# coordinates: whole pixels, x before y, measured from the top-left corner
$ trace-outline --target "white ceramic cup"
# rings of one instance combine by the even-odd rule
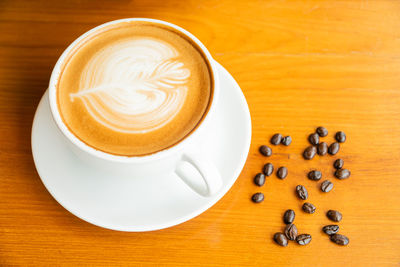
[[[218,192],[222,185],[222,179],[215,165],[197,153],[198,149],[196,144],[210,132],[210,123],[215,115],[217,100],[220,91],[218,74],[216,68],[215,62],[206,48],[197,38],[187,31],[180,27],[170,23],[158,20],[145,18],[129,18],[109,22],[101,25],[90,30],[82,35],[71,44],[68,47],[59,58],[52,72],[49,85],[49,101],[53,119],[64,137],[65,141],[80,159],[94,168],[99,168],[109,172],[114,175],[125,175],[130,178],[145,179],[150,175],[159,175],[174,172],[191,188],[196,192],[203,196],[211,196]],[[151,22],[164,25],[171,27],[185,35],[195,43],[202,51],[210,65],[210,71],[213,78],[213,92],[208,110],[200,124],[197,128],[177,144],[167,149],[149,155],[132,157],[114,155],[97,150],[87,145],[70,132],[62,120],[58,109],[56,87],[65,58],[72,52],[77,44],[82,40],[102,28],[115,23],[125,22],[140,21]],[[187,170],[187,164],[192,165],[191,172]],[[197,179],[203,182],[194,181],[192,177],[202,177]],[[186,172],[182,169],[186,163]]]

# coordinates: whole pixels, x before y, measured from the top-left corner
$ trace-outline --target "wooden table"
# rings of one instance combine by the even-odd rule
[[[249,266],[400,266],[400,1],[169,1],[0,1],[0,174],[0,265],[88,265]],[[30,150],[30,132],[35,109],[47,86],[52,67],[64,49],[82,33],[101,23],[125,17],[152,17],[172,22],[189,30],[205,44],[216,59],[229,70],[239,83],[247,99],[251,111],[253,127],[252,144],[246,165],[234,186],[215,206],[192,220],[172,228],[154,232],[136,233],[117,232],[96,227],[73,216],[57,203],[46,190],[36,172]],[[333,132],[344,130],[348,137],[337,156],[327,156],[306,162],[300,156],[307,143],[307,137],[319,124],[327,127],[331,134],[323,140],[333,142]],[[305,248],[291,242],[285,249],[273,243],[272,236],[283,228],[282,214],[289,207],[297,212],[296,223],[301,233],[310,233],[314,240]],[[344,215],[339,231],[351,238],[348,247],[335,246],[321,231],[321,227],[329,223],[324,213],[329,209],[339,209]],[[258,189],[252,182],[252,178],[266,162],[289,167],[289,175],[284,181],[271,176],[264,187]],[[288,147],[273,147],[274,155],[267,159],[258,154],[258,146],[266,143],[274,132],[293,136],[293,143]],[[294,186],[304,184],[310,192],[309,200],[318,207],[314,215],[302,213],[301,203],[294,194]],[[320,169],[325,177],[334,182],[334,190],[326,194],[319,191],[319,183],[307,180],[306,173],[312,168]],[[340,181],[332,177],[332,162],[339,157],[344,158],[345,166],[352,171],[351,179]],[[250,196],[259,190],[267,196],[263,204],[252,204]]]

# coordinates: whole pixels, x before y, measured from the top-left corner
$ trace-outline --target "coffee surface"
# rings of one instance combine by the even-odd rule
[[[99,30],[77,44],[67,57],[62,68],[57,88],[58,105],[62,119],[71,132],[85,143],[94,148],[111,154],[131,156],[138,156],[150,154],[172,146],[187,136],[199,123],[207,110],[212,93],[212,79],[209,69],[209,65],[204,56],[193,42],[173,29],[160,24],[145,22],[121,22]]]

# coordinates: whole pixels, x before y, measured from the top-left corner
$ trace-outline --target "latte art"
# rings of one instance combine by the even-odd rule
[[[188,37],[175,29],[157,23],[140,21],[125,21],[120,23],[114,23],[93,32],[85,38],[79,41],[66,57],[61,69],[57,86],[57,104],[63,121],[72,134],[89,146],[97,150],[116,155],[131,156],[149,155],[173,146],[188,136],[201,122],[209,106],[210,100],[213,94],[212,79],[207,59],[197,45]]]
[[[187,92],[186,82],[190,75],[190,71],[184,67],[183,63],[178,60],[179,54],[173,47],[158,40],[146,39],[120,41],[105,48],[92,57],[85,67],[80,80],[80,90],[76,93],[70,93],[71,102],[78,98],[84,102],[86,108],[96,121],[109,128],[119,132],[132,133],[145,133],[160,128],[173,119],[181,108],[185,100]]]

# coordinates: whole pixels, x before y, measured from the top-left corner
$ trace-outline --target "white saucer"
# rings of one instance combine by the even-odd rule
[[[140,179],[121,177],[111,177],[98,170],[90,168],[81,162],[66,145],[51,116],[48,100],[48,92],[43,96],[35,114],[32,131],[32,149],[34,161],[39,175],[48,191],[66,209],[81,219],[98,226],[115,230],[126,231],[150,231],[170,227],[189,220],[205,211],[221,199],[232,186],[239,175],[245,163],[249,150],[251,138],[251,120],[248,106],[240,88],[234,79],[221,65],[217,63],[220,76],[221,88],[214,129],[201,148],[200,152],[204,154],[215,163],[221,174],[223,181],[223,186],[219,193],[212,197],[206,198],[196,194],[182,181],[173,173],[160,177],[148,177],[148,179]]]

